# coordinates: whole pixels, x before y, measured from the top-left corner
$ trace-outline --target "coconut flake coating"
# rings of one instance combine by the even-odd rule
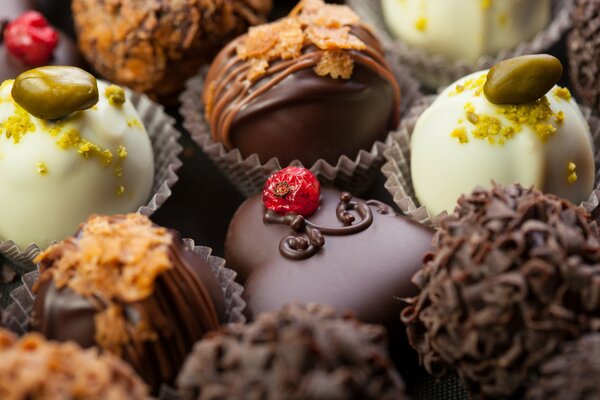
[[[349,316],[339,317],[332,308],[313,304],[304,306],[289,305],[276,312],[261,314],[256,321],[248,325],[231,325],[209,335],[197,343],[192,353],[188,358],[177,380],[178,387],[184,399],[287,399],[291,400],[328,399],[405,399],[403,384],[387,355],[385,331],[381,326],[363,324]]]
[[[600,247],[598,226],[585,211],[564,200],[516,184],[506,187],[494,186],[492,190],[476,189],[471,195],[461,197],[454,213],[445,219],[434,239],[434,251],[425,256],[423,268],[412,278],[421,291],[418,296],[408,300],[409,305],[404,309],[401,318],[406,323],[410,342],[419,353],[421,362],[430,373],[441,376],[454,366],[465,381],[473,399],[522,396],[525,384],[543,360],[556,351],[562,342],[600,328],[598,310],[600,306]]]

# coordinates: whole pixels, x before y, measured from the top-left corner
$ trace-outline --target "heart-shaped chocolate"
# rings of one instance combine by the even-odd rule
[[[229,267],[237,271],[244,287],[248,314],[251,318],[263,312],[275,310],[288,303],[304,303],[313,302],[331,305],[339,311],[352,311],[362,321],[387,325],[400,325],[399,316],[403,304],[399,299],[417,294],[417,289],[411,282],[412,275],[421,267],[421,259],[431,248],[433,230],[397,214],[388,206],[379,202],[348,199],[349,195],[324,187],[321,191],[320,208],[312,215],[299,221],[296,215],[279,216],[265,209],[260,194],[248,199],[238,210],[231,221],[225,244],[225,254]],[[342,222],[347,212],[355,217],[353,223]],[[319,247],[319,236],[325,243]]]

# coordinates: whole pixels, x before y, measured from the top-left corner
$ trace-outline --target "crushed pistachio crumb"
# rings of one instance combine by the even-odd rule
[[[572,185],[573,184],[577,181],[578,178],[576,172],[574,172],[570,174],[567,179],[568,183]]]
[[[424,17],[419,17],[415,23],[415,27],[418,31],[425,32],[427,29],[427,19]]]
[[[105,90],[105,95],[108,100],[110,105],[117,106],[124,104],[126,100],[125,93],[124,89],[116,85],[109,85]]]
[[[114,175],[118,177],[122,177],[123,173],[123,169],[121,165],[118,165],[114,167]]]
[[[48,169],[45,163],[44,162],[40,162],[36,164],[36,169],[38,173],[42,175],[46,175],[48,173]]]
[[[573,162],[569,162],[567,166],[567,171],[572,172],[576,170],[576,164]]]
[[[556,119],[557,124],[562,124],[564,122],[565,116],[564,112],[563,111],[559,111],[555,116],[555,121]]]
[[[127,121],[128,128],[129,127],[134,128],[143,128],[143,126],[141,122],[137,119],[136,118],[132,118]]]
[[[119,196],[122,196],[125,192],[125,187],[123,185],[119,185],[121,186],[118,186],[116,190],[116,194]]]
[[[577,180],[578,179],[576,171],[576,164],[573,162],[569,162],[567,165],[567,181],[570,185],[574,184]]]
[[[461,84],[457,84],[454,89],[454,91],[449,93],[449,96],[457,95],[467,90],[475,90],[475,95],[480,97],[482,90],[487,78],[487,73],[485,73],[476,78],[472,78],[467,80]]]
[[[490,8],[491,6],[491,0],[481,0],[481,8],[482,10],[486,10]]]
[[[127,157],[128,153],[127,148],[123,145],[119,145],[117,153],[120,158],[123,159]]]
[[[461,127],[454,129],[455,130],[451,133],[451,137],[458,139],[458,140],[461,144],[468,143],[469,141],[466,129],[465,127]]]
[[[566,101],[570,101],[572,96],[568,88],[560,87],[557,86],[553,91],[554,96],[558,99],[561,99]]]
[[[36,128],[34,123],[31,120],[29,113],[15,103],[15,114],[10,116],[7,120],[0,124],[0,131],[3,132],[7,139],[12,139],[15,144],[19,143],[24,135],[29,132],[35,132]]]

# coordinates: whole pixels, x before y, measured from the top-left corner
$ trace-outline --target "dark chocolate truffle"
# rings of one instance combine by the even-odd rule
[[[600,30],[597,28],[600,23],[600,0],[576,0],[572,16],[573,27],[568,38],[568,53],[570,65],[570,73],[571,81],[583,103],[600,111],[600,64],[598,61],[600,58]]]
[[[277,399],[300,400],[404,399],[404,386],[387,355],[385,330],[381,326],[363,324],[350,316],[338,317],[330,307],[312,304],[304,306],[289,305],[277,312],[263,314],[255,322],[248,325],[230,325],[219,332],[211,333],[194,347],[193,353],[189,356],[177,380],[177,384],[184,399]]]
[[[422,256],[431,249],[432,230],[395,213],[390,207],[377,201],[363,201],[331,188],[322,188],[319,209],[307,219],[292,214],[281,217],[265,209],[260,195],[253,196],[240,206],[230,223],[225,244],[225,252],[229,267],[236,270],[245,288],[244,294],[248,312],[255,316],[263,312],[277,310],[285,304],[293,302],[316,302],[333,306],[339,311],[352,310],[362,321],[390,326],[400,326],[399,313],[403,306],[399,298],[416,295],[417,289],[409,280],[420,266]],[[313,228],[317,229],[324,240],[322,247],[311,244],[303,248],[301,241],[314,238]],[[344,214],[351,214],[356,221],[345,219]]]
[[[400,94],[399,88],[379,42],[370,30],[349,7],[337,5],[325,5],[322,0],[302,0],[288,17],[272,23],[253,28],[226,46],[216,58],[207,74],[203,96],[206,118],[209,122],[213,140],[224,144],[228,150],[237,148],[245,158],[256,153],[263,164],[275,156],[284,167],[295,159],[309,166],[321,158],[334,165],[342,154],[353,159],[361,149],[369,151],[375,141],[384,139],[388,132],[398,126]]]
[[[6,47],[3,43],[3,29],[7,23],[16,18],[33,7],[33,1],[23,0],[2,0],[0,10],[0,83],[8,79],[15,79],[19,74],[39,65],[29,65],[16,58],[7,51]],[[44,64],[46,65],[77,66],[81,66],[83,61],[81,57],[74,41],[63,32],[58,31],[59,35],[58,45],[54,51],[52,59]]]
[[[179,368],[194,344],[207,332],[217,328],[224,320],[224,300],[219,286],[210,268],[202,258],[187,250],[175,232],[154,226],[148,218],[136,213],[123,216],[92,216],[75,236],[50,247],[38,257],[41,275],[34,289],[36,296],[32,319],[32,327],[50,339],[62,341],[72,340],[84,347],[96,345],[121,357],[132,365],[144,380],[156,390],[160,384],[172,382]]]
[[[434,240],[435,250],[426,256],[424,266],[412,279],[421,289],[420,295],[408,300],[409,305],[402,311],[402,319],[407,325],[410,342],[420,354],[421,361],[430,373],[440,376],[453,366],[465,381],[472,399],[522,396],[526,383],[542,361],[554,352],[563,341],[574,338],[596,326],[600,299],[599,281],[600,241],[598,226],[584,210],[556,197],[517,185],[505,187],[495,186],[491,190],[477,189],[470,195],[461,197],[454,213],[443,220]]]
[[[600,333],[586,334],[575,341],[564,343],[557,354],[543,363],[540,368],[536,381],[528,390],[526,400],[585,400],[600,399]]]
[[[72,7],[80,49],[86,58],[99,73],[109,80],[162,99],[168,99],[177,95],[181,90],[186,79],[196,73],[201,65],[209,62],[225,43],[246,30],[248,26],[263,23],[271,8],[272,0],[116,0],[108,2],[97,0],[73,0]]]
[[[136,376],[131,367],[116,357],[107,353],[99,354],[97,349],[84,350],[72,342],[62,344],[46,341],[40,334],[28,334],[19,339],[7,331],[0,329],[0,397],[4,400],[19,400],[76,399],[99,400],[103,399],[120,400],[148,400],[148,390],[140,378]]]

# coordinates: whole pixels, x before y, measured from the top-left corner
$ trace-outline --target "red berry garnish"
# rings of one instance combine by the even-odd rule
[[[265,207],[281,214],[295,213],[307,217],[316,211],[319,206],[320,184],[315,175],[309,169],[291,166],[279,171],[270,176],[263,189],[263,200]]]
[[[53,52],[58,43],[59,37],[57,31],[52,28],[42,14],[36,11],[28,11],[9,23],[4,30],[4,42],[9,53],[26,64],[33,65],[41,65],[47,62],[52,58]]]

